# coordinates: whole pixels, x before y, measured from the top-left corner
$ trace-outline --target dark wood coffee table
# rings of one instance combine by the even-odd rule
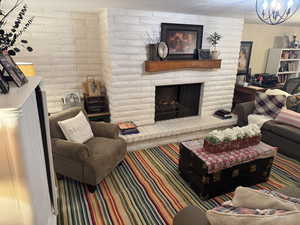
[[[276,148],[262,143],[256,146],[253,146],[252,153],[247,149],[237,150],[231,152],[230,154],[237,154],[236,159],[238,163],[235,161],[228,165],[225,154],[217,153],[215,161],[228,167],[220,167],[215,170],[211,170],[212,166],[208,166],[208,162],[211,164],[212,160],[205,162],[205,158],[207,155],[201,146],[201,142],[199,141],[199,147],[193,142],[184,142],[180,144],[179,172],[181,176],[198,195],[204,200],[223,194],[234,191],[237,186],[250,186],[267,181],[271,172],[274,156],[276,153]],[[248,159],[248,154],[253,153],[259,145],[259,150],[263,146],[265,150],[270,148],[272,155],[265,157],[267,158],[253,157]],[[240,162],[240,155],[243,156],[244,160]],[[200,154],[205,154],[205,157],[204,157]],[[220,162],[218,157],[218,156],[220,156]],[[215,162],[214,165],[214,169],[216,165]],[[199,155],[198,149],[200,151]],[[231,155],[227,157],[231,157]]]

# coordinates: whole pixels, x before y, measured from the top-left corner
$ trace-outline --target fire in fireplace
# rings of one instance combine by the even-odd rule
[[[201,92],[202,83],[195,84],[172,85],[164,86],[156,86],[155,107],[155,121],[159,121],[164,120],[198,115],[199,111],[199,107]]]

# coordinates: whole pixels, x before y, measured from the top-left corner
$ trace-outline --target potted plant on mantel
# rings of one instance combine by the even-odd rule
[[[23,0],[16,0],[16,1],[12,8],[6,11],[0,8],[0,52],[7,51],[9,55],[13,56],[22,50],[19,47],[19,46],[26,49],[27,51],[31,52],[34,50],[28,45],[28,41],[23,39],[21,41],[20,38],[22,35],[29,27],[32,24],[34,17],[29,18],[28,20],[24,22],[26,19],[27,6]],[[8,26],[8,18],[16,9],[22,6],[12,26]],[[0,6],[3,1],[4,0],[0,0]]]
[[[207,39],[211,44],[211,58],[214,59],[218,59],[218,58],[220,54],[221,53],[217,50],[217,46],[219,42],[222,37],[221,35],[216,32],[212,33],[211,33]]]

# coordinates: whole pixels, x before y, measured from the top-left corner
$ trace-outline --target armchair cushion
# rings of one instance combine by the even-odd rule
[[[84,160],[88,158],[90,154],[89,153],[89,149],[87,145],[83,144],[75,143],[65,140],[57,138],[54,138],[50,141],[52,141],[52,145],[53,153],[64,157],[69,158],[76,160]]]
[[[119,138],[112,139],[112,138],[99,137],[95,137],[86,143],[90,151],[91,155],[86,162],[84,171],[86,182],[92,184],[97,184],[113,170],[117,165],[119,163],[123,160],[126,153],[126,143],[123,139]]]
[[[126,150],[126,145],[124,140],[120,138],[113,139],[109,138],[101,137],[96,137],[94,138],[89,140],[86,144],[88,147],[91,158],[96,158],[101,157],[107,154],[108,155],[112,158],[113,158],[114,153],[118,154],[119,150],[122,149]]]
[[[109,123],[101,122],[90,122],[91,126],[91,128],[95,137],[100,137],[113,138],[117,138],[119,135],[119,129],[117,125]]]

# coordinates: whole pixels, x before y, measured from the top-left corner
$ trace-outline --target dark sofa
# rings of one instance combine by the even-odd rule
[[[272,120],[267,122],[263,125],[261,129],[262,133],[262,141],[273,146],[279,147],[279,152],[292,158],[300,161],[300,128],[298,128]],[[238,126],[246,126],[248,123],[248,116],[254,112],[254,102],[246,102],[237,105],[234,111],[238,117]]]

